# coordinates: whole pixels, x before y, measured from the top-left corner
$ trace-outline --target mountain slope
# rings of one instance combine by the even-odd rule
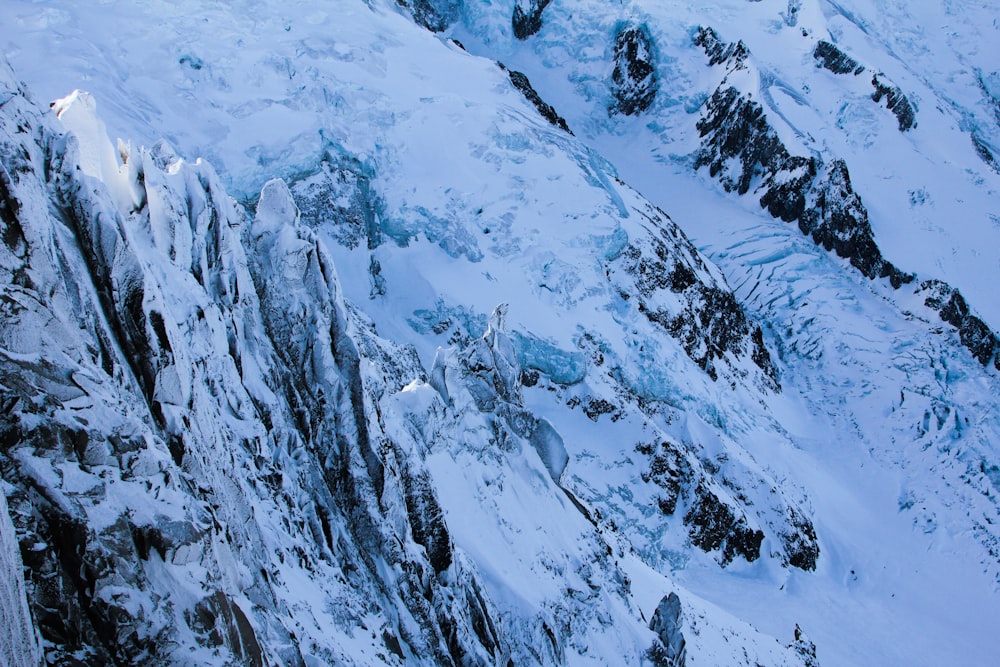
[[[20,29],[6,47],[18,72],[48,99],[87,87],[44,115],[6,84],[5,224],[37,236],[29,243],[10,230],[8,293],[75,294],[4,323],[13,425],[3,473],[22,550],[72,524],[76,541],[29,562],[29,594],[46,652],[133,658],[153,646],[223,660],[558,664],[676,660],[699,663],[988,664],[998,599],[996,312],[990,295],[996,238],[988,27],[971,8],[950,14],[954,30],[981,45],[929,38],[926,54],[901,38],[938,9],[904,17],[886,2],[717,2],[691,7],[682,3],[346,3],[289,7],[120,4],[85,13],[68,3],[5,3]],[[143,455],[142,483],[162,496],[130,514],[115,509],[132,487],[96,483],[88,466],[125,469],[99,452]],[[43,596],[30,578],[75,570],[80,543],[104,566]],[[63,405],[81,399],[65,377],[91,378],[83,431]],[[110,148],[90,100],[112,133],[154,148]],[[34,260],[25,246],[58,249],[67,259]],[[43,320],[61,324],[40,342],[26,333]],[[91,596],[119,576],[118,598]],[[55,432],[62,448],[37,446]],[[63,610],[40,621],[39,605]]]
[[[673,587],[599,532],[589,510],[558,484],[567,459],[558,432],[521,405],[521,368],[498,315],[484,337],[447,350],[428,377],[414,351],[378,338],[367,318],[343,300],[333,263],[317,235],[302,224],[289,190],[280,179],[265,184],[252,219],[224,192],[208,164],[183,162],[163,143],[150,150],[122,148],[119,168],[86,93],[58,103],[59,114],[78,134],[64,135],[9,79],[4,88],[3,195],[7,315],[3,332],[4,442],[2,465],[27,572],[31,608],[48,660],[129,663],[137,661],[266,664],[572,664],[638,661],[660,641],[643,618]],[[780,645],[693,598],[684,623],[708,622],[713,628],[690,654],[719,655],[718,631],[740,635],[740,647],[770,662],[796,664]],[[656,626],[682,631],[679,617]],[[631,576],[642,576],[642,593],[632,592]]]

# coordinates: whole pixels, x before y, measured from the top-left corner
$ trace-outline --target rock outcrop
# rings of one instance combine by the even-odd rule
[[[812,55],[816,60],[818,65],[823,67],[836,74],[850,74],[859,75],[865,71],[865,67],[861,65],[854,59],[849,56],[833,44],[825,40],[821,40],[817,43]]]
[[[524,40],[538,32],[542,26],[542,13],[551,0],[516,0],[512,15],[512,27],[514,36],[520,40]]]
[[[696,157],[695,168],[708,166],[710,175],[718,178],[726,190],[746,195],[754,184],[761,206],[774,216],[788,222],[797,222],[800,229],[817,243],[845,258],[867,278],[888,278],[895,288],[913,280],[885,259],[874,240],[866,209],[852,187],[846,164],[839,159],[825,165],[814,157],[792,156],[768,122],[763,107],[733,87],[720,87],[707,102],[697,128],[702,136],[702,146]]]
[[[968,303],[958,290],[939,280],[922,281],[916,292],[925,296],[924,305],[939,313],[941,319],[957,329],[961,342],[981,364],[988,365],[992,361],[995,367],[1000,371],[1000,339],[982,319],[972,313]]]
[[[886,106],[897,118],[899,130],[904,132],[916,126],[916,112],[913,105],[900,88],[887,79],[883,73],[879,72],[873,75],[871,82],[873,89],[872,100],[877,103],[881,102],[884,97]],[[836,74],[852,74],[856,76],[864,72],[866,68],[830,42],[823,40],[819,40],[812,54],[818,65]]]
[[[784,500],[778,488],[771,494],[773,502],[776,498],[775,514],[771,516],[771,525],[761,525],[736,498],[746,499],[735,471],[727,471],[722,485],[716,481],[720,470],[694,456],[677,443],[666,440],[657,443],[642,443],[636,450],[648,458],[648,467],[642,474],[642,481],[657,486],[656,507],[666,517],[680,515],[682,524],[692,544],[705,552],[716,553],[719,564],[728,565],[737,557],[752,563],[760,557],[766,528],[775,540],[773,550],[779,552],[783,563],[807,571],[814,570],[820,554],[816,533],[812,524],[793,503]]]
[[[409,10],[415,22],[433,32],[442,32],[454,21],[461,6],[460,0],[397,0],[399,5]]]
[[[728,287],[717,282],[690,243],[680,235],[666,214],[654,208],[641,212],[648,224],[649,234],[633,240],[608,262],[606,273],[618,292],[635,301],[639,312],[652,323],[680,342],[688,356],[714,380],[731,375],[742,359],[750,361],[764,378],[763,383],[772,390],[778,390],[777,376],[759,328],[748,319]]]
[[[871,82],[874,89],[872,100],[877,103],[881,102],[884,96],[886,106],[897,118],[899,130],[904,132],[916,126],[916,113],[912,104],[900,88],[887,79],[883,73],[875,73]]]
[[[521,72],[507,69],[502,63],[498,65],[508,74],[512,84],[538,111],[550,124],[563,130],[572,135],[573,133],[569,128],[564,118],[559,115],[555,108],[545,102],[531,84],[527,76]]]
[[[617,31],[614,38],[613,70],[611,76],[611,89],[614,100],[610,108],[612,114],[636,115],[650,108],[655,99],[658,88],[654,44],[648,29],[644,24],[622,26]]]
[[[655,611],[649,627],[657,635],[658,641],[649,649],[648,657],[655,667],[684,667],[686,660],[686,643],[681,630],[681,618],[682,612],[680,600],[676,593],[672,592],[661,600]]]
[[[746,195],[753,185],[761,205],[774,217],[794,223],[819,245],[843,257],[869,279],[886,278],[895,289],[912,282],[916,276],[904,272],[885,259],[875,241],[866,207],[852,186],[848,167],[843,160],[835,159],[824,165],[817,157],[792,156],[768,122],[764,108],[724,80],[705,105],[705,110],[697,126],[702,136],[702,145],[696,156],[695,169],[708,166],[710,175],[719,179],[726,190]],[[941,313],[942,319],[958,329],[960,341],[984,367],[993,361],[1000,370],[1000,361],[995,361],[998,336],[977,316],[973,315],[961,294],[939,280],[924,280],[917,291],[930,293],[926,300],[927,306]],[[724,65],[730,74],[747,67],[747,53],[737,45],[725,45],[711,28],[701,28],[694,41],[704,49],[712,64]],[[873,78],[877,101],[884,96],[890,109],[898,115],[901,132],[915,126],[913,108],[900,90],[877,73]],[[850,64],[831,49],[823,49],[823,61],[846,69]]]
[[[816,650],[816,646],[801,629],[796,623],[794,634],[794,643],[790,646],[800,657],[803,661],[804,667],[819,667],[820,663],[817,659]]]
[[[841,159],[824,164],[817,158],[792,155],[769,123],[763,107],[724,79],[705,105],[703,114],[697,125],[703,141],[695,159],[695,169],[708,166],[710,175],[719,179],[725,189],[742,195],[748,193],[753,185],[762,207],[774,216],[788,222],[797,222],[800,229],[817,243],[845,258],[868,278],[888,278],[896,288],[914,279],[886,260],[875,242],[866,209],[852,187],[846,164]],[[724,46],[712,29],[703,27],[696,35],[695,42],[703,47],[712,64],[723,65],[730,74],[747,67],[747,51],[739,45]]]

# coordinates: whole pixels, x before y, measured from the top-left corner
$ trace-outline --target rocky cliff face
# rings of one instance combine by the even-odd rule
[[[77,139],[61,134],[9,80],[3,113],[4,247],[3,434],[2,469],[28,574],[28,595],[48,661],[175,662],[270,664],[397,662],[488,664],[528,650],[512,645],[474,573],[457,557],[427,470],[416,443],[385,435],[377,401],[424,374],[412,353],[381,340],[342,302],[333,265],[310,231],[300,225],[292,196],[279,180],[265,186],[252,220],[221,190],[210,166],[184,163],[165,147],[124,153],[125,165],[113,178],[105,165],[104,180],[82,169]]]
[[[874,89],[872,100],[877,103],[881,102],[884,97],[886,107],[897,117],[899,129],[902,133],[916,126],[916,112],[912,104],[900,88],[887,79],[882,73],[876,73],[873,77],[871,82]]]
[[[899,131],[904,132],[916,127],[916,110],[903,91],[889,80],[883,72],[873,74],[871,82],[874,91],[871,98],[875,103],[880,103],[885,98],[885,107],[897,117]],[[866,68],[827,40],[819,40],[813,52],[813,56],[819,65],[836,74],[847,74],[860,75]]]
[[[851,73],[858,75],[865,71],[865,67],[861,65],[854,59],[845,53],[835,45],[825,40],[821,40],[817,42],[812,56],[816,59],[817,64],[827,69],[836,74],[847,74]]]
[[[551,105],[547,104],[540,96],[531,84],[527,76],[521,72],[514,70],[509,70],[500,63],[501,68],[507,71],[511,82],[539,112],[547,121],[572,135],[572,131],[568,127],[566,122]]]
[[[398,4],[408,10],[416,23],[434,32],[440,32],[446,29],[450,23],[454,21],[461,7],[461,0],[399,0]]]

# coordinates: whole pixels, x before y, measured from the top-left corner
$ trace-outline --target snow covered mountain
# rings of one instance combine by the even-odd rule
[[[662,2],[389,0],[285,3],[80,3],[5,0],[0,81],[0,202],[3,318],[0,324],[0,461],[6,505],[0,513],[1,653],[12,664],[154,664],[717,665],[992,664],[996,651],[1000,572],[1000,306],[991,287],[1000,275],[1000,46],[1000,20],[987,4],[928,2],[917,8],[876,0]]]

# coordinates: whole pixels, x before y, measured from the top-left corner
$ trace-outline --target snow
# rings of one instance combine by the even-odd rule
[[[164,172],[145,166],[148,191],[162,177],[164,190],[149,199],[150,248],[136,243],[146,271],[170,287],[145,299],[172,312],[170,338],[195,344],[158,372],[156,399],[183,407],[202,378],[178,371],[227,348],[224,317],[185,271],[217,205],[239,234],[234,202],[204,202],[198,229],[171,226],[177,211],[195,203],[168,198],[180,177],[222,185],[257,212],[250,229],[291,318],[309,307],[340,322],[349,301],[369,313],[382,337],[413,346],[432,379],[404,378],[379,403],[400,441],[420,444],[460,557],[486,583],[491,599],[525,637],[565,622],[570,640],[551,656],[570,664],[637,663],[653,637],[644,627],[664,595],[675,590],[681,598],[689,664],[783,663],[797,623],[816,641],[821,664],[990,664],[998,616],[995,483],[1000,389],[995,372],[982,369],[913,291],[870,282],[788,226],[689,169],[698,108],[723,77],[689,41],[696,25],[712,25],[725,41],[745,40],[752,66],[728,80],[764,103],[780,138],[797,154],[846,159],[885,257],[921,278],[945,278],[995,330],[1000,329],[996,207],[1000,178],[974,153],[971,132],[1000,146],[995,105],[998,24],[988,3],[829,1],[778,2],[552,3],[538,35],[518,43],[510,33],[510,2],[464,4],[451,32],[469,51],[418,28],[391,2],[294,5],[110,2],[99,8],[3,0],[14,27],[1,41],[16,71],[76,136],[82,171],[106,186],[123,215],[133,208],[136,160],[169,163]],[[632,244],[670,228],[667,220],[644,221],[645,196],[674,219],[708,260],[698,279],[728,284],[764,333],[783,391],[763,390],[749,362],[718,383],[708,379],[675,341],[650,324],[606,268]],[[712,486],[727,498],[747,497],[751,523],[767,532],[760,561],[722,566],[692,546],[679,517],[659,514],[637,444],[663,439],[682,443],[694,463],[719,468]],[[488,419],[437,372],[437,349],[479,338],[498,303],[509,303],[510,344],[520,366],[541,376],[523,395],[524,406],[545,424],[541,445],[516,437],[508,449],[493,447]],[[353,247],[338,243],[331,219],[304,233],[296,186],[314,176],[324,158],[370,178],[372,222],[382,236]],[[662,89],[650,114],[636,118],[608,117],[610,35],[622,20],[646,22],[656,44]],[[380,643],[340,619],[304,570],[285,566],[276,592],[306,637],[334,636],[344,655],[370,664]],[[798,507],[814,521],[821,552],[815,573],[780,566],[778,540],[786,507]],[[279,401],[269,384],[269,358],[246,348],[226,381],[247,387],[225,399],[237,417]],[[318,347],[301,356],[310,385],[337,394],[327,321],[302,320]],[[882,70],[917,106],[917,127],[901,134],[892,113],[870,99],[872,73]],[[491,57],[528,74],[537,91],[566,118],[577,139],[550,127],[513,88]],[[199,571],[157,562],[149,579],[189,607],[200,598]],[[817,39],[831,39],[869,69],[857,78],[818,69],[811,53]],[[71,464],[53,467],[37,463],[46,484],[71,494],[88,493],[97,483]],[[627,592],[577,600],[565,592],[611,585],[622,571],[632,580]],[[279,548],[275,517],[244,544]],[[242,588],[238,548],[224,576],[232,593]],[[151,147],[164,136],[173,148],[113,150],[109,137]],[[574,406],[598,397],[614,408],[593,418]],[[206,314],[210,337],[188,334],[196,306]],[[591,565],[607,546],[621,542],[616,562]],[[291,444],[272,453],[275,463],[305,455]],[[565,491],[603,518],[595,529]],[[241,345],[253,345],[255,326],[239,322]],[[372,261],[380,263],[384,294],[373,288]],[[225,421],[233,432],[259,436],[234,417]],[[115,481],[119,503],[140,491]],[[164,522],[148,505],[136,524]],[[95,526],[117,516],[105,506]],[[29,363],[18,346],[9,359]]]
[[[966,466],[944,458],[912,430],[926,412],[920,393],[951,403],[957,391],[968,396],[962,403],[972,430],[983,429],[980,436],[959,437],[971,460],[992,459],[993,408],[982,403],[995,401],[994,379],[976,374],[952,377],[942,383],[934,368],[936,355],[954,355],[938,348],[955,344],[936,337],[928,341],[925,323],[885,314],[883,297],[850,279],[829,280],[835,272],[815,266],[832,261],[782,223],[763,218],[741,240],[725,221],[733,214],[730,202],[702,199],[690,216],[718,222],[719,249],[708,248],[747,303],[785,334],[783,396],[773,399],[773,415],[787,431],[792,449],[761,438],[751,449],[782,479],[795,480],[810,500],[822,551],[817,574],[720,583],[713,570],[679,572],[679,579],[695,590],[710,591],[710,599],[760,610],[751,617],[763,631],[776,633],[795,618],[816,641],[823,664],[863,664],[871,660],[885,663],[940,664],[964,649],[970,664],[989,664],[990,610],[996,605],[995,564],[977,550],[964,529],[936,535],[939,525],[961,521],[946,508],[957,494],[980,495],[954,476]],[[901,489],[921,488],[920,503],[933,502],[935,507],[906,508],[900,501]],[[853,641],[847,643],[828,634],[830,614]],[[954,518],[922,525],[922,517],[945,512]],[[772,235],[779,235],[789,250],[775,255]],[[959,553],[982,565],[954,566]],[[971,618],[953,622],[959,609],[976,610]],[[996,515],[991,503],[972,514]],[[948,491],[930,492],[945,483]],[[779,585],[792,594],[774,592]],[[901,404],[898,387],[907,394]],[[881,359],[895,359],[887,368]]]
[[[40,656],[37,633],[32,622],[25,590],[22,572],[22,562],[15,528],[11,520],[4,490],[0,487],[0,567],[2,587],[0,587],[0,660],[10,667],[34,667],[40,663]]]

